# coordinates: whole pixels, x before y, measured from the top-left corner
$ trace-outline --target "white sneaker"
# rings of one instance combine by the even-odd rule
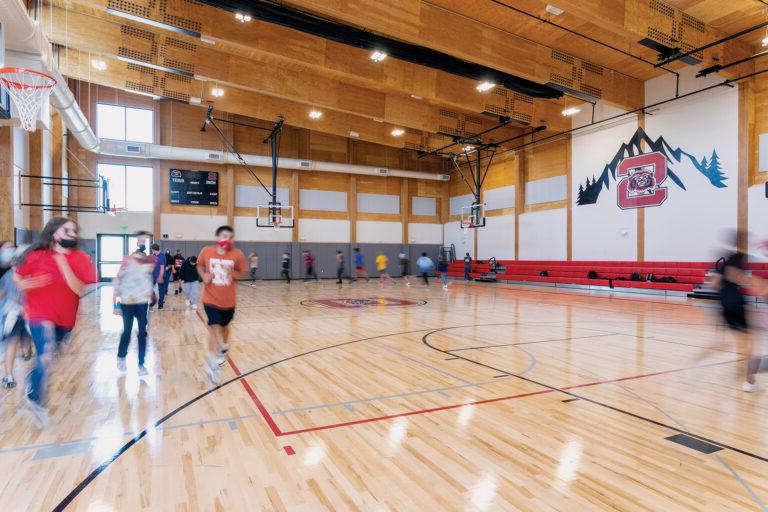
[[[191,308],[194,310],[197,310],[198,309],[198,305],[196,304],[192,304]]]
[[[138,375],[141,376],[139,377],[148,375],[148,372],[145,366],[141,365],[139,366]]]
[[[117,370],[120,372],[126,372],[127,369],[126,365],[125,358],[118,357],[117,360]]]
[[[190,301],[185,299],[185,307],[188,308],[189,308],[191,304],[190,305]]]
[[[225,364],[227,360],[228,351],[228,347],[220,347],[219,349],[219,353],[216,357],[216,362],[218,366],[221,366]]]
[[[211,383],[217,386],[221,381],[219,368],[215,360],[207,360],[204,364],[204,370]]]
[[[407,281],[406,282],[406,286],[409,287],[411,286],[411,283]]]
[[[45,429],[50,423],[50,418],[48,409],[36,402],[32,401],[29,397],[25,395],[25,404],[24,411],[33,421],[39,429]]]
[[[759,390],[759,387],[757,383],[750,383],[746,381],[745,380],[742,387],[743,391],[748,393],[755,392]]]
[[[448,285],[446,284],[445,286],[444,284],[442,288],[445,290],[449,289],[448,288]]]

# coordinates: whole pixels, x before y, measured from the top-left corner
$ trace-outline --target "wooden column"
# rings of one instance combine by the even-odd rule
[[[636,247],[637,261],[641,262],[645,260],[645,212],[644,208],[636,208],[637,215],[636,226]],[[645,129],[645,116],[642,112],[638,114],[638,127]],[[641,141],[641,151],[645,151],[646,149],[644,141]]]
[[[14,186],[13,149],[13,135],[12,128],[8,126],[0,127],[0,240],[14,240],[14,211],[16,207],[14,204]]]
[[[298,242],[299,240],[300,195],[299,182],[299,170],[293,170],[291,177],[290,198],[290,202],[293,207],[294,221],[294,227],[292,230],[292,242]]]
[[[232,165],[227,165],[226,168],[225,180],[227,202],[226,206],[227,224],[234,227],[235,192],[235,167]]]
[[[42,130],[37,130],[29,133],[28,139],[29,143],[28,168],[24,172],[39,177],[42,173]],[[29,188],[29,194],[28,199],[23,202],[34,204],[41,204],[43,199],[42,194],[42,180],[38,178],[28,178]],[[38,206],[29,206],[29,218],[30,220],[29,229],[38,231],[42,230],[42,208]]]
[[[63,129],[61,117],[56,110],[52,117],[52,142],[51,147],[52,169],[52,176],[56,178],[62,177],[63,139],[62,131]],[[62,186],[53,186],[51,193],[51,202],[55,205],[62,205]],[[51,215],[63,215],[62,211],[53,211]],[[53,180],[56,184],[60,182],[59,180]]]
[[[739,251],[748,254],[749,245],[748,234],[749,225],[748,206],[750,178],[753,174],[756,163],[755,158],[755,125],[754,90],[752,81],[748,80],[739,83],[738,141],[739,153],[737,207],[737,225],[738,235],[737,246]]]
[[[567,182],[567,261],[573,261],[573,180],[572,157],[572,139],[570,135],[566,138],[566,160]]]
[[[444,182],[441,184],[441,188],[440,207],[439,216],[441,224],[441,229],[443,241],[443,245],[445,245],[445,229],[444,224],[448,222],[449,218],[450,210],[450,187],[449,182]]]
[[[401,178],[400,206],[402,229],[402,243],[407,244],[410,242],[409,237],[409,225],[410,209],[409,186],[408,178]]]
[[[357,196],[356,175],[350,175],[349,189],[348,194],[348,207],[350,227],[350,244],[357,244],[356,230],[357,214]]]
[[[519,227],[521,214],[525,212],[525,194],[526,172],[529,157],[527,149],[516,153],[517,164],[517,171],[515,183],[515,260],[520,260],[520,231]]]

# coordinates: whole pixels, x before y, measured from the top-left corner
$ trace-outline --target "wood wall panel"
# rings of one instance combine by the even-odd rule
[[[568,160],[569,146],[565,139],[535,147],[531,151],[527,176],[527,180],[532,181],[567,174],[568,168]]]

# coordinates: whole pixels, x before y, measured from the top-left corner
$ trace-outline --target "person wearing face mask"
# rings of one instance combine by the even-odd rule
[[[9,272],[12,267],[13,259],[18,250],[11,244],[3,243],[0,252],[0,268],[3,272],[0,278],[0,338],[5,344],[5,375],[0,381],[0,386],[5,389],[15,388],[14,368],[16,353],[19,346],[26,347],[30,352],[30,356],[24,359],[31,358],[31,340],[23,316],[23,297],[13,281],[13,272]]]
[[[89,256],[76,248],[78,243],[78,224],[67,217],[54,217],[45,226],[38,241],[22,254],[14,273],[14,282],[25,295],[24,304],[26,320],[35,346],[36,358],[34,366],[28,377],[25,408],[40,429],[48,423],[48,410],[46,406],[48,395],[48,375],[56,345],[64,340],[75,326],[80,297],[88,284],[96,283],[97,278],[94,264]]]
[[[163,309],[164,305],[165,297],[167,293],[168,283],[165,277],[165,273],[166,263],[165,254],[161,252],[159,244],[155,243],[151,247],[152,254],[156,259],[156,265],[153,274],[153,278],[157,285],[158,309]]]
[[[204,368],[211,382],[216,386],[220,381],[219,366],[225,363],[229,347],[229,325],[235,313],[236,297],[236,279],[246,276],[248,265],[244,254],[233,245],[234,231],[231,226],[220,226],[216,231],[217,245],[207,246],[202,249],[197,259],[197,270],[203,282],[202,300],[209,328],[209,350]]]

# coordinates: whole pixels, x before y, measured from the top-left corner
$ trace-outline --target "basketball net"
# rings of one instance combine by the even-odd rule
[[[23,129],[30,132],[35,131],[37,118],[38,118],[44,101],[48,99],[56,80],[48,75],[37,71],[20,68],[1,68],[0,73],[0,87],[8,93],[19,117]]]

